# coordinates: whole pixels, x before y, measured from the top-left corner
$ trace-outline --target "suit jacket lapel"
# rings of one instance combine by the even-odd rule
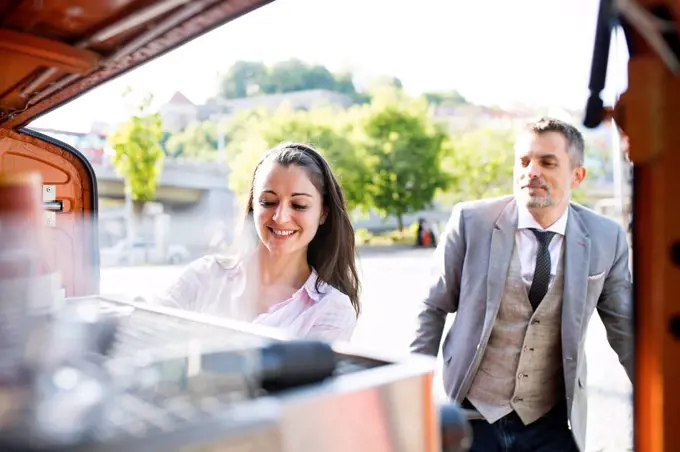
[[[568,350],[569,344],[577,345],[581,339],[581,329],[585,313],[591,244],[588,232],[577,211],[570,206],[569,217],[566,228],[564,246],[564,281],[562,319],[562,339],[564,356],[573,358],[573,354],[576,350]]]
[[[517,228],[517,208],[514,199],[507,204],[496,222],[492,235],[490,250],[489,263],[487,277],[487,302],[484,329],[492,328],[499,308],[515,241],[515,232]]]

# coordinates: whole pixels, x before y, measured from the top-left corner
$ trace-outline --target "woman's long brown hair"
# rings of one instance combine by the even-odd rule
[[[308,265],[316,271],[318,279],[315,290],[319,291],[319,283],[325,282],[348,296],[358,316],[361,310],[359,300],[360,284],[356,267],[356,257],[355,234],[346,205],[342,190],[330,166],[320,153],[309,145],[298,143],[282,143],[265,153],[253,172],[246,210],[246,218],[252,218],[254,197],[254,187],[255,175],[263,162],[272,161],[285,167],[295,165],[305,169],[308,173],[311,181],[322,196],[323,204],[327,209],[326,221],[321,225],[308,247],[307,254]]]

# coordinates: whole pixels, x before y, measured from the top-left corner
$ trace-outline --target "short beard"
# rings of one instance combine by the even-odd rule
[[[549,195],[545,196],[537,197],[528,196],[526,200],[526,207],[531,209],[538,208],[545,208],[553,206],[559,203]]]
[[[559,204],[561,200],[553,197],[548,186],[537,179],[532,179],[530,182],[535,186],[541,186],[544,190],[544,195],[542,196],[531,195],[527,189],[517,188],[516,194],[516,198],[523,202],[527,208],[532,209],[548,208]]]
[[[519,189],[516,193],[516,199],[530,209],[537,209],[548,208],[559,204],[561,200],[553,197],[546,187],[546,193],[541,196],[532,195],[523,189]]]

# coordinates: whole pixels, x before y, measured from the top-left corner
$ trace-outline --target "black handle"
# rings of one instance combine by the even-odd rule
[[[605,87],[612,32],[615,22],[616,17],[614,4],[613,0],[600,0],[593,51],[589,84],[589,88],[590,94],[587,102],[583,124],[588,128],[596,128],[601,123],[604,116],[604,106],[603,101],[600,96]]]
[[[257,349],[235,350],[209,353],[202,358],[202,368],[208,372],[241,374],[267,391],[276,391],[319,382],[333,375],[336,367],[336,355],[330,344],[324,342],[311,340],[294,340],[269,343]],[[248,356],[255,352],[259,357],[254,363]]]
[[[472,442],[472,430],[462,408],[456,402],[451,402],[439,406],[440,422],[440,431],[442,447],[442,452],[464,452],[470,449]]]

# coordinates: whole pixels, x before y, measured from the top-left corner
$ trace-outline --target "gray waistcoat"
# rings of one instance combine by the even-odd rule
[[[470,401],[488,422],[492,423],[514,410],[525,424],[530,424],[546,414],[564,394],[561,360],[561,322],[563,283],[563,258],[559,263],[556,276],[543,300],[534,313],[530,304],[526,286],[522,280],[519,256],[515,247],[511,260],[503,295],[497,317],[482,359],[467,396]]]

